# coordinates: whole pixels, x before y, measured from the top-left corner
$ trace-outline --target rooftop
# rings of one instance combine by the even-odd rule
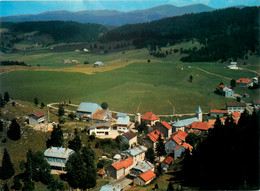
[[[172,126],[177,127],[184,127],[196,121],[198,121],[200,120],[196,117],[192,118],[191,118],[180,120],[172,124]]]
[[[123,168],[126,168],[133,164],[133,161],[131,157],[126,159],[125,159],[117,162],[111,165],[117,170],[119,170]]]
[[[106,119],[106,115],[105,115],[107,111],[108,110],[98,109],[92,114],[91,118],[95,120],[105,120]]]
[[[39,118],[45,115],[42,111],[35,111],[37,112],[33,113],[33,115]]]
[[[145,172],[154,168],[154,165],[152,164],[148,161],[140,161],[142,162],[138,162],[137,164],[133,169],[139,170],[143,172]]]
[[[102,109],[101,106],[100,107],[97,103],[85,102],[81,102],[77,109],[77,111],[82,112],[91,112],[92,115],[96,110],[100,110]]]
[[[147,151],[147,148],[141,145],[142,146],[139,146],[135,148],[129,150],[123,151],[128,153],[132,156],[135,156]]]
[[[129,140],[130,140],[137,136],[134,132],[130,130],[130,131],[127,132],[122,135],[127,138]]]
[[[211,108],[210,113],[219,113],[228,114],[228,111],[226,110],[216,110],[212,109]]]
[[[164,135],[157,130],[154,130],[154,131],[147,135],[145,138],[148,138],[154,142],[155,142],[159,139],[159,135],[161,135],[162,138],[163,136]]]
[[[139,175],[140,179],[141,178],[146,182],[150,180],[156,176],[156,175],[152,170],[148,170],[150,171],[147,171]]]
[[[130,117],[129,116],[125,116],[123,117],[118,117],[117,122],[117,124],[124,125],[128,125],[130,121]]]
[[[153,121],[161,119],[158,117],[158,116],[151,112],[147,112],[147,113],[141,116],[141,119],[149,121]]]
[[[118,187],[110,185],[105,185],[101,187],[100,191],[120,191],[122,190]]]
[[[171,124],[170,126],[166,121],[164,121],[160,123],[162,124],[162,125],[168,129],[168,130],[172,128]]]
[[[172,163],[173,159],[173,157],[169,156],[163,160],[162,163],[165,163],[169,165]]]
[[[185,127],[187,127],[188,128],[200,130],[207,130],[211,128],[213,128],[213,126],[208,123],[206,121],[204,122],[194,122],[191,124]]]
[[[239,118],[241,115],[242,114],[238,112],[234,112],[233,114],[232,112],[232,116],[236,118]]]
[[[251,80],[252,79],[246,78],[241,78],[237,80],[236,83],[249,83]]]
[[[74,153],[74,151],[72,149],[59,147],[53,147],[46,149],[44,153],[44,156],[47,157],[61,158],[65,158],[65,159],[69,157],[70,155]]]

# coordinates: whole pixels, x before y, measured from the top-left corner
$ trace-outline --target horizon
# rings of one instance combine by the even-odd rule
[[[211,0],[161,0],[157,1],[153,0],[100,0],[79,0],[73,1],[65,0],[58,0],[54,1],[48,0],[43,1],[39,0],[31,0],[27,1],[19,0],[13,0],[9,1],[5,0],[0,0],[0,17],[9,16],[31,14],[37,14],[50,11],[68,11],[75,12],[87,10],[114,10],[122,12],[127,12],[137,10],[142,10],[147,9],[158,6],[168,4],[179,7],[197,4],[202,4],[216,9],[229,7],[241,5],[248,6],[259,6],[260,2],[257,0],[248,1],[246,0],[235,0],[237,1],[229,0],[221,0],[217,1]]]

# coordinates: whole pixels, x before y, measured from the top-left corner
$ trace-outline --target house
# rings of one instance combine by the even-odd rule
[[[260,100],[253,100],[252,103],[254,108],[259,109],[260,107]]]
[[[227,66],[227,68],[235,70],[238,70],[237,62],[231,62],[230,65]]]
[[[149,112],[145,113],[145,114],[141,116],[141,122],[147,123],[146,124],[151,126],[155,125],[156,122],[160,122],[160,118],[158,116],[151,112]]]
[[[120,191],[123,190],[119,188],[119,187],[111,185],[105,185],[101,187],[100,191]]]
[[[42,111],[38,111],[34,113],[29,115],[28,118],[29,116],[29,125],[36,126],[40,126],[44,124],[45,124],[45,115]]]
[[[182,154],[183,152],[184,154],[185,150],[189,149],[190,152],[192,152],[193,148],[190,144],[184,142],[183,144],[182,142],[182,144],[175,147],[174,150],[174,159],[180,158]]]
[[[162,169],[165,171],[167,171],[172,163],[173,161],[173,157],[169,156],[163,160],[161,164]]]
[[[240,119],[241,113],[237,112],[233,112],[232,115],[233,119],[237,121]]]
[[[236,81],[236,86],[239,87],[250,87],[248,86],[252,85],[252,80],[248,78],[241,78]]]
[[[225,97],[234,98],[234,91],[232,89],[225,87],[224,86],[223,90]]]
[[[97,103],[85,102],[81,102],[76,111],[76,117],[79,118],[90,118],[97,110],[101,110],[102,109],[101,106],[100,107]]]
[[[162,121],[162,122],[155,125],[155,129],[156,129],[161,133],[165,136],[164,137],[168,139],[172,133],[172,126],[167,123],[166,121]]]
[[[236,111],[240,113],[242,113],[246,108],[246,103],[242,102],[227,102],[226,105],[226,111],[227,109],[229,114],[230,114]]]
[[[112,116],[111,111],[102,109],[98,109],[91,115],[90,119],[94,121],[101,122],[105,122],[112,118],[111,116],[111,114]]]
[[[159,134],[162,138],[165,136],[161,133],[160,133],[157,129],[153,131],[145,137],[143,139],[143,143],[146,147],[155,149],[157,141],[158,141],[159,138]]]
[[[134,179],[134,184],[142,186],[149,184],[156,176],[156,174],[151,170],[148,171],[141,174],[135,178]]]
[[[135,177],[147,171],[152,170],[154,173],[154,165],[152,164],[148,161],[144,160],[145,161],[141,161],[137,163],[137,165],[130,170],[130,176]]]
[[[111,131],[111,124],[108,122],[99,122],[101,123],[96,123],[90,126],[89,129],[89,135],[92,135],[93,134],[97,136],[98,137],[100,135],[109,135]]]
[[[79,64],[80,62],[76,60],[71,60],[72,64],[73,63]]]
[[[128,143],[130,148],[134,145],[137,145],[137,136],[134,132],[130,130],[130,131],[127,132],[122,135],[123,138],[126,143]]]
[[[191,124],[186,126],[186,132],[195,132],[193,131],[197,132],[195,131],[204,132],[208,132],[209,128],[210,129],[214,127],[211,125],[206,121],[204,122],[194,122]]]
[[[121,160],[117,162],[112,164],[108,167],[107,172],[109,176],[115,179],[119,179],[124,177],[130,173],[130,168],[131,170],[134,165],[133,164],[133,160],[130,156],[129,158]]]
[[[71,60],[67,59],[66,59],[62,61],[63,64],[67,64],[72,63]]]
[[[118,131],[121,131],[126,132],[130,130],[134,127],[134,124],[130,121],[130,117],[128,116],[119,116],[115,125],[116,125]]]
[[[171,136],[171,137],[165,144],[165,149],[166,153],[172,153],[174,152],[174,148],[179,145],[181,145],[184,141],[185,143],[185,140],[188,134],[185,132],[181,130],[177,131],[179,132],[174,132]]]
[[[96,61],[93,66],[94,67],[100,67],[104,66],[104,63],[100,61]]]
[[[122,154],[126,154],[127,155],[131,158],[132,158],[133,162],[133,166],[134,166],[139,162],[143,161],[145,158],[145,153],[147,150],[147,148],[143,146],[138,146],[138,147],[128,150],[123,151]]]
[[[52,169],[64,171],[65,165],[69,158],[74,152],[72,149],[59,147],[53,147],[46,149],[44,153],[44,157],[50,165]]]
[[[211,109],[210,111],[210,115],[211,117],[215,117],[219,116],[220,117],[227,116],[228,115],[228,111],[226,110],[219,110]]]
[[[87,48],[83,48],[83,52],[89,52],[89,50]]]

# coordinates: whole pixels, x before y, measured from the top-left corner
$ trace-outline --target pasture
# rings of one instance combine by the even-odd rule
[[[148,55],[147,49],[142,49],[138,50],[129,50],[124,52],[115,52],[103,55],[99,55],[90,53],[85,54],[77,52],[53,52],[50,50],[40,50],[28,52],[24,55],[14,54],[4,54],[2,59],[16,60],[23,61],[33,67],[26,67],[24,71],[16,71],[0,74],[1,89],[0,91],[2,95],[6,90],[13,98],[33,102],[34,97],[38,98],[40,102],[48,103],[71,100],[72,103],[79,104],[81,101],[101,103],[105,101],[109,104],[109,109],[124,112],[131,113],[152,111],[157,114],[185,113],[194,113],[199,104],[204,112],[209,112],[210,109],[220,109],[225,107],[225,102],[235,100],[214,94],[213,91],[220,82],[229,85],[231,79],[237,79],[243,77],[253,77],[257,75],[251,71],[242,70],[234,71],[226,69],[227,63],[184,63],[179,61],[180,57],[179,53],[173,53],[165,58],[158,59]],[[75,64],[61,64],[63,59],[75,59],[81,62],[82,65],[78,66]],[[247,64],[246,68],[252,70],[258,70],[258,65],[254,62],[259,58],[251,59],[251,64]],[[93,68],[93,63],[98,60],[105,62],[105,67],[99,68]],[[194,46],[190,43],[185,43],[171,47],[163,48],[165,49]],[[258,90],[250,90],[252,95],[251,99],[257,98],[259,94]],[[193,81],[189,83],[188,79],[191,74],[193,77]],[[83,65],[83,61],[89,61],[89,65]],[[150,59],[150,64],[146,61]]]

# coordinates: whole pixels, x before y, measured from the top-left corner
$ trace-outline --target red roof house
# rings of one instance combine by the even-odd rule
[[[187,130],[194,129],[192,130],[207,131],[211,128],[213,128],[213,126],[209,124],[209,123],[205,121],[206,122],[198,122],[196,121],[191,124],[187,126],[186,127]]]
[[[156,176],[156,174],[151,170],[149,170],[141,174],[134,179],[134,184],[136,184],[142,186],[149,184]]]
[[[155,124],[155,122],[160,121],[160,118],[152,112],[149,112],[145,113],[145,114],[141,116],[141,120],[145,122],[146,124],[151,125],[151,126]]]
[[[153,131],[145,137],[144,136],[143,142],[144,140],[144,145],[149,148],[153,148],[155,149],[156,142],[158,141],[160,135],[161,137],[165,136],[161,133],[160,133],[157,129]]]
[[[251,79],[247,78],[241,78],[236,81],[236,86],[245,87],[245,86],[249,86],[250,84],[251,83],[252,83]]]

